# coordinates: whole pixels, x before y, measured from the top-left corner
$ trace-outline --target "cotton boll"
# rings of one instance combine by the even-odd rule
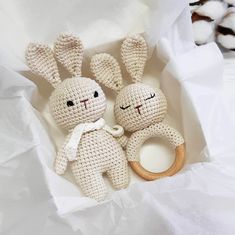
[[[232,7],[228,8],[227,13],[226,11],[226,16],[230,13],[235,13],[235,7]]]
[[[201,5],[203,5],[201,4],[205,1],[197,0],[190,0],[188,1],[190,6],[195,5],[199,5],[197,6]]]
[[[224,0],[224,2],[228,3],[230,5],[235,5],[235,0]]]
[[[189,4],[194,4],[199,2],[201,1],[195,0],[189,0]]]
[[[232,48],[234,51],[235,47],[235,36],[231,35],[226,35],[220,34],[217,36],[217,40],[223,47],[231,50]]]
[[[192,13],[200,7],[201,6],[195,5],[191,6],[190,5],[190,9],[191,13]]]
[[[209,40],[213,35],[213,31],[214,27],[212,23],[205,21],[201,20],[193,23],[194,39],[196,43],[200,45],[200,44],[204,44],[208,42]]]
[[[235,33],[235,12],[230,12],[232,13],[227,14],[219,25],[223,27],[229,28],[233,30]]]
[[[229,3],[231,6],[232,0],[225,0],[228,2],[225,2],[220,0],[204,1],[189,0],[191,4],[189,5],[197,5],[197,7],[192,14],[192,18],[194,34],[194,37],[196,44],[200,45],[214,40],[217,35],[215,28],[216,29],[217,29],[217,25],[225,15],[229,15],[231,12],[235,12],[235,8],[231,7],[227,8]],[[223,21],[223,22],[221,26],[224,27],[228,27],[234,31],[235,33],[235,18],[231,19],[230,18]],[[227,45],[227,41],[231,42],[232,39],[229,38],[229,41],[226,37],[226,43],[223,45]],[[223,24],[227,25],[228,26],[223,26]],[[227,35],[229,31],[228,32],[226,31]],[[233,0],[233,2],[235,2],[235,0]],[[219,34],[222,32],[218,32]]]
[[[189,0],[190,9],[191,13],[195,11],[196,9],[200,7],[201,3],[199,0]]]
[[[224,47],[228,49],[235,49],[235,12],[231,10],[228,11],[230,12],[226,15],[218,26],[217,30],[218,32],[217,41]]]
[[[226,12],[227,5],[225,3],[218,1],[209,1],[207,2],[196,10],[195,12],[199,15],[204,16],[206,16],[214,20],[221,18]]]

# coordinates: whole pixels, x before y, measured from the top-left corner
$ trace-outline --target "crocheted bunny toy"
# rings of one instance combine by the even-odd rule
[[[127,160],[121,146],[113,136],[117,137],[123,135],[123,129],[117,126],[113,129],[109,128],[102,117],[106,108],[106,98],[100,86],[94,80],[81,76],[81,69],[83,54],[83,46],[79,38],[72,35],[62,34],[57,40],[54,45],[54,51],[47,46],[39,44],[30,44],[27,49],[26,54],[26,59],[31,70],[37,74],[45,78],[55,89],[51,95],[49,103],[50,111],[53,117],[58,124],[69,131],[69,133],[63,145],[60,149],[56,157],[54,167],[56,172],[60,175],[64,173],[69,162],[76,181],[80,186],[85,195],[100,201],[105,198],[107,191],[102,174],[106,172],[115,189],[121,189],[127,187],[129,180]],[[55,57],[73,76],[62,81],[60,77]]]
[[[120,138],[120,142],[126,149],[127,156],[131,166],[139,175],[147,180],[152,180],[164,176],[168,176],[173,174],[182,168],[184,161],[184,156],[183,145],[184,141],[181,135],[175,130],[162,122],[167,112],[167,103],[164,95],[161,90],[142,83],[143,73],[147,57],[147,46],[143,37],[139,36],[133,36],[125,39],[121,48],[121,54],[123,62],[132,79],[133,83],[123,87],[121,71],[117,61],[111,55],[103,53],[93,56],[91,60],[91,69],[96,78],[97,81],[112,89],[117,92],[114,110],[116,121],[127,131],[132,133],[129,139],[122,137]],[[158,173],[151,173],[143,169],[139,163],[139,154],[138,152],[144,141],[155,136],[166,138],[175,148],[180,147],[177,151],[181,152],[172,166],[167,171]]]

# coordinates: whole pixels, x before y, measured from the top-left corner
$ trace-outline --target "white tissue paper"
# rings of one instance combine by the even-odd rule
[[[0,139],[0,235],[31,235],[41,234],[45,235],[100,234],[126,234],[130,235],[175,234],[235,234],[235,219],[235,121],[234,96],[229,85],[223,87],[223,57],[214,43],[199,47],[194,46],[188,1],[159,0],[151,1],[116,0],[86,1],[44,0],[38,1],[11,0],[0,3]],[[154,52],[146,68],[145,81],[155,85],[159,84],[156,78],[160,78],[162,88],[167,97],[169,109],[168,121],[182,133],[186,141],[187,155],[187,163],[184,169],[176,175],[147,183],[133,175],[131,185],[125,190],[111,192],[107,200],[98,204],[93,200],[82,196],[71,175],[57,176],[53,170],[53,163],[57,148],[63,141],[65,134],[55,125],[48,112],[47,100],[52,90],[45,81],[32,75],[25,64],[24,52],[29,41],[38,41],[52,44],[59,33],[70,31],[80,36],[85,45],[86,55],[83,71],[88,76],[90,56],[98,52],[109,52],[119,58],[120,43],[128,33],[145,33],[151,53],[157,44],[157,59]],[[230,63],[229,70],[224,76],[231,85],[234,72]],[[114,98],[113,94],[108,94],[110,110]],[[106,116],[112,125],[112,109]]]

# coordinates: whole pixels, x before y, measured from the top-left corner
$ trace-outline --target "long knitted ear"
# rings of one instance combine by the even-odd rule
[[[49,82],[50,82],[53,87],[56,87],[61,81],[58,70],[57,64],[53,55],[53,51],[48,46],[40,44],[30,43],[27,48],[25,56],[28,65],[33,72],[43,77]]]
[[[70,73],[74,76],[81,76],[81,70],[83,55],[84,49],[82,43],[79,38],[74,36],[70,34],[61,34],[56,41],[54,45],[54,50],[56,59],[64,66],[67,68]]]
[[[121,54],[123,62],[125,65],[127,70],[131,77],[134,83],[135,82],[139,82],[142,80],[143,74],[144,69],[147,58],[147,45],[143,37],[142,37],[138,35],[130,37],[129,37],[125,39],[121,47]]]
[[[90,63],[91,70],[95,77],[97,81],[109,88],[114,90],[117,92],[123,87],[121,71],[118,63],[115,58],[110,55],[105,53],[101,53],[101,54],[94,55],[91,59],[91,65]]]

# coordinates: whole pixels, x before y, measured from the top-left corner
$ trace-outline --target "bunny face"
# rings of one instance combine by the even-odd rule
[[[127,86],[121,90],[117,96],[114,109],[115,115],[117,122],[121,125],[128,131],[133,132],[138,130],[143,129],[155,123],[160,122],[164,119],[165,115],[166,115],[167,105],[165,97],[162,92],[158,89],[154,89],[147,85],[141,83],[132,84]]]
[[[93,122],[97,120],[102,117],[105,111],[106,107],[106,99],[104,94],[101,88],[95,81],[88,78],[82,77],[76,77],[74,78],[66,79],[56,87],[50,98],[50,110],[52,115],[58,124],[64,128],[68,129],[72,129],[77,125],[81,123],[89,122]]]

